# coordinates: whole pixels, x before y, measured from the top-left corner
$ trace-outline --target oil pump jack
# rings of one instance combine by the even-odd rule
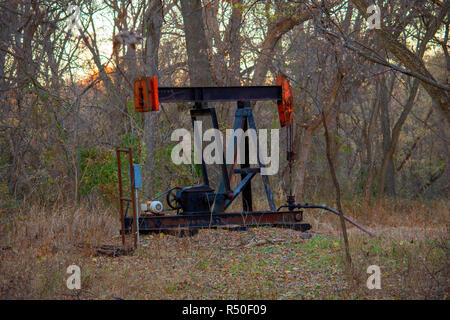
[[[293,96],[289,82],[284,75],[277,75],[276,85],[268,86],[193,87],[158,87],[157,77],[140,77],[134,81],[134,103],[136,112],[147,112],[158,111],[161,103],[191,103],[190,114],[193,125],[199,116],[209,118],[214,128],[219,129],[218,121],[215,108],[207,103],[214,102],[236,102],[236,108],[233,129],[256,129],[251,102],[260,101],[277,101],[280,126],[287,131],[286,157],[288,162],[289,192],[285,203],[276,208],[267,174],[261,176],[268,207],[267,211],[253,211],[252,181],[261,171],[264,166],[259,157],[259,150],[257,150],[257,166],[250,167],[248,138],[245,142],[245,161],[241,164],[227,164],[225,158],[220,165],[220,181],[216,190],[212,187],[205,162],[202,157],[201,168],[203,183],[199,185],[183,187],[173,187],[152,199],[142,209],[141,215],[127,216],[123,211],[122,201],[133,202],[133,209],[137,206],[135,197],[122,198],[122,189],[120,181],[120,194],[122,233],[134,231],[138,228],[139,232],[160,232],[181,230],[185,232],[194,233],[200,229],[233,226],[244,230],[248,227],[268,226],[294,229],[303,232],[311,229],[311,225],[303,221],[303,209],[320,208],[339,214],[336,210],[325,206],[305,203],[296,203],[292,190],[292,170],[294,160],[293,143]],[[239,212],[226,212],[239,195],[241,195],[243,211]],[[232,189],[230,181],[232,175],[240,175],[240,182]],[[165,211],[160,201],[165,195],[168,207]],[[365,229],[345,216],[346,220],[367,232]],[[120,163],[119,153],[126,150],[117,148],[118,158]],[[235,153],[237,144],[233,143]],[[130,149],[129,151],[131,164],[132,160]],[[119,182],[122,176],[119,171]],[[130,165],[130,172],[134,169]]]

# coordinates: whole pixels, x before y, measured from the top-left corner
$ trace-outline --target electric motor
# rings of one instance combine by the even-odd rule
[[[160,213],[163,209],[163,204],[159,201],[151,201],[149,206],[149,211],[153,213]]]

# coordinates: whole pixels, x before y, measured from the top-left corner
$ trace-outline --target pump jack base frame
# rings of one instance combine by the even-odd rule
[[[171,215],[157,216],[150,214],[141,215],[139,218],[139,233],[186,231],[195,231],[201,229],[212,229],[232,227],[236,230],[246,230],[247,227],[256,227],[267,226],[292,229],[303,232],[307,231],[311,229],[311,224],[302,222],[303,214],[302,210],[293,210],[291,211],[280,211],[276,212],[268,211],[238,212],[217,213],[199,212],[197,214],[183,215]],[[127,233],[132,231],[133,221],[133,217],[124,217],[125,229]]]

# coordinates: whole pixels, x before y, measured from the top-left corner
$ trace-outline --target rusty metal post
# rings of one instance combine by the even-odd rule
[[[116,152],[118,168],[118,172],[119,192],[119,198],[120,210],[121,228],[122,244],[124,248],[125,246],[125,227],[123,205],[123,194],[122,185],[121,164],[121,157],[120,152],[121,152],[119,148],[116,148]]]
[[[132,206],[134,215],[134,222],[132,225],[132,231],[134,235],[134,246],[136,250],[138,246],[138,241],[137,226],[138,220],[137,209],[135,187],[135,180],[133,163],[132,148],[128,148],[129,158],[130,173],[131,185],[130,187],[131,193]]]

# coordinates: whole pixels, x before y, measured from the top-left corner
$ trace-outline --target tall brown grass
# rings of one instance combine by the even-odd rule
[[[95,245],[120,244],[118,212],[116,208],[99,205],[93,208],[81,204],[74,206],[56,206],[45,208],[31,205],[1,217],[0,249],[0,298],[38,299],[109,298],[116,296],[131,298],[194,298],[262,298],[277,299],[285,297],[310,297],[294,293],[301,288],[288,278],[280,280],[281,285],[268,285],[273,277],[278,277],[276,267],[259,260],[251,249],[244,249],[249,242],[272,237],[308,247],[308,240],[302,242],[293,231],[254,229],[241,233],[225,233],[221,231],[201,231],[198,236],[187,238],[154,235],[144,238],[143,247],[131,256],[118,258],[94,257],[91,251],[84,251],[76,245],[83,243]],[[354,280],[338,293],[325,292],[313,287],[311,297],[322,298],[357,298],[361,299],[398,298],[446,298],[449,290],[449,270],[448,266],[449,240],[449,213],[447,200],[425,202],[398,200],[388,200],[384,208],[371,208],[356,200],[343,202],[345,213],[376,233],[378,238],[370,238],[354,227],[349,228],[351,252],[354,265]],[[333,245],[339,241],[338,217],[319,211],[305,211],[304,220],[313,223],[313,234],[321,234],[330,236],[323,252],[318,249],[318,255],[339,262],[341,258],[339,248]],[[242,271],[238,280],[220,270],[218,261],[222,261],[224,248],[233,248],[245,262],[252,259],[255,266],[262,265],[259,278],[248,281],[254,274],[253,270]],[[365,285],[367,263],[383,266],[383,292],[368,291]],[[65,287],[66,269],[71,264],[83,265],[82,290],[74,292]],[[280,250],[286,250],[286,260],[292,253],[292,246],[280,246]],[[328,263],[325,268],[318,271],[318,275],[328,273]],[[230,266],[237,261],[230,255]],[[342,286],[341,281],[327,286]],[[276,246],[268,242],[268,249]],[[291,288],[286,292],[284,286]]]
[[[118,233],[119,222],[115,219],[116,209],[110,207],[92,211],[89,207],[83,205],[75,206],[55,206],[50,209],[32,205],[23,207],[12,216],[2,216],[1,223],[0,244],[2,257],[0,264],[0,296],[4,298],[53,298],[59,295],[59,291],[64,290],[64,284],[60,279],[66,278],[65,269],[61,266],[67,266],[80,258],[76,245],[82,243],[98,245],[110,240],[113,235]]]

